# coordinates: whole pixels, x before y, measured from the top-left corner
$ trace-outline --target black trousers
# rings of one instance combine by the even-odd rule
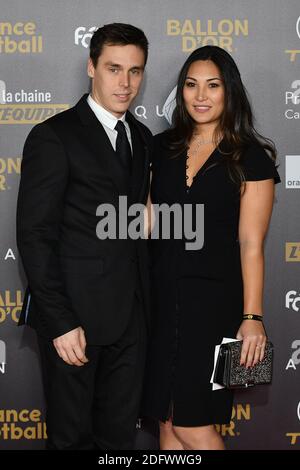
[[[89,362],[81,367],[68,365],[58,355],[52,343],[38,337],[41,355],[47,411],[46,418],[48,439],[46,449],[89,449],[118,450],[133,449],[142,389],[146,350],[146,330],[141,301],[136,295],[130,321],[122,337],[114,344],[106,346],[87,346],[86,352]]]

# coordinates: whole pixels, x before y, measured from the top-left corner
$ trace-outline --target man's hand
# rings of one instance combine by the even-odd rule
[[[89,361],[88,360],[85,354],[86,342],[84,331],[81,327],[78,327],[65,334],[54,339],[53,342],[55,348],[58,354],[64,361],[70,365],[82,366]]]

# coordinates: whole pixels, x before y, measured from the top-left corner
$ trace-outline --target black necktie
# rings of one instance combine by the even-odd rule
[[[125,126],[123,122],[119,120],[118,119],[117,125],[116,123],[115,129],[118,133],[116,143],[116,152],[122,163],[124,167],[131,171],[132,165],[132,159],[131,148],[128,140]]]

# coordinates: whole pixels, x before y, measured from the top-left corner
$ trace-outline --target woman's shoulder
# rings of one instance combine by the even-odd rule
[[[244,145],[243,150],[242,148],[240,160],[242,165],[254,167],[258,167],[263,166],[267,164],[274,165],[274,161],[261,143],[257,141],[253,141]]]
[[[255,155],[259,154],[261,155],[268,156],[268,154],[263,146],[264,145],[257,141],[251,141],[244,145],[244,147],[243,154],[247,156],[250,154],[255,154]]]
[[[274,178],[275,182],[276,183],[280,182],[280,178],[276,168],[275,162],[263,145],[257,141],[253,141],[246,145],[243,150],[241,154],[240,162],[243,168],[244,173],[246,181],[252,181]]]

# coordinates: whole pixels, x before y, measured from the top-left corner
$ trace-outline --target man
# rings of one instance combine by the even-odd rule
[[[116,23],[100,27],[91,38],[88,72],[92,82],[92,94],[83,96],[76,106],[51,118],[33,128],[25,142],[17,214],[17,243],[29,283],[19,324],[27,323],[37,330],[45,385],[47,412],[47,449],[89,449],[95,447],[102,449],[132,449],[141,393],[145,355],[146,333],[149,318],[148,267],[145,239],[98,239],[96,229],[99,219],[96,215],[97,206],[108,202],[118,210],[119,196],[126,196],[129,204],[146,203],[149,186],[149,154],[151,146],[151,132],[127,110],[140,89],[148,52],[148,43],[143,31],[131,25]]]

